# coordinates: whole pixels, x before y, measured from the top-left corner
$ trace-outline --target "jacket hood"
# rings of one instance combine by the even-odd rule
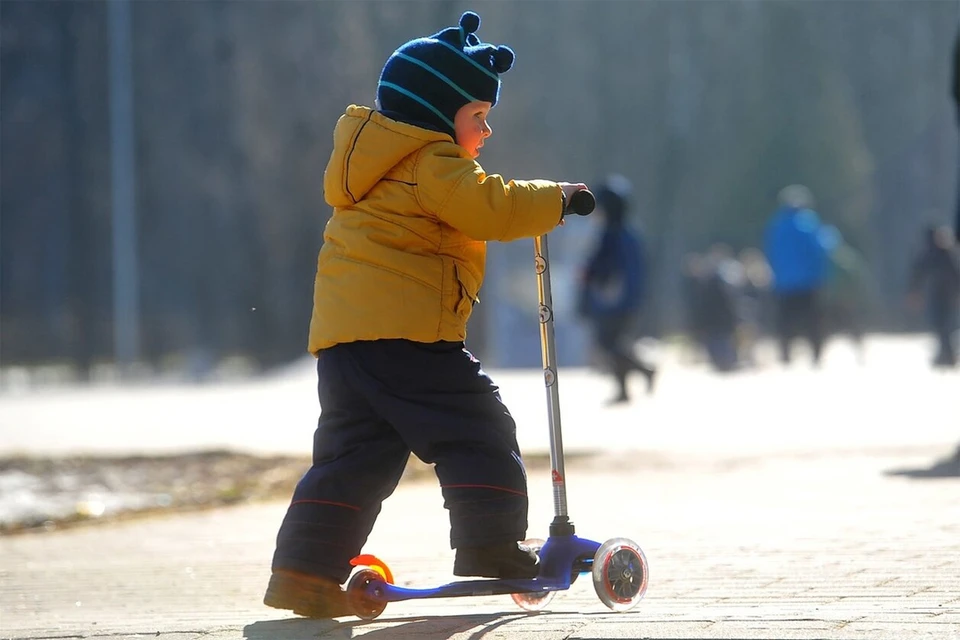
[[[454,142],[448,134],[429,130],[393,120],[367,107],[351,105],[339,119],[334,131],[334,148],[324,174],[324,194],[326,202],[333,207],[346,207],[360,202],[376,184],[405,158],[430,143],[442,141]]]

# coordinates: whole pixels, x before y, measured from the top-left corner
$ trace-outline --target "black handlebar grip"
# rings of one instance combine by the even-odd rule
[[[567,205],[564,215],[575,214],[583,216],[588,215],[594,211],[596,204],[595,196],[588,190],[579,190],[572,195]]]

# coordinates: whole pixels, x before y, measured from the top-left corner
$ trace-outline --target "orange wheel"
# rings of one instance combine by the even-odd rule
[[[349,581],[346,590],[347,599],[356,616],[365,620],[373,620],[381,614],[387,605],[386,601],[378,600],[368,594],[368,587],[372,584],[380,583],[381,587],[374,587],[375,596],[382,593],[382,577],[380,573],[371,569],[364,568],[354,574]]]

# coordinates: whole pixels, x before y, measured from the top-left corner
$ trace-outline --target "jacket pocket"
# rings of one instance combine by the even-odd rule
[[[456,312],[459,317],[464,320],[468,319],[472,311],[473,306],[480,302],[478,295],[480,284],[477,278],[468,270],[458,264],[455,267],[456,271],[456,275],[460,290],[460,296],[456,306]]]

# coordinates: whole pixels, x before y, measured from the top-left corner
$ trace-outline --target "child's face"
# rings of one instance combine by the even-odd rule
[[[457,143],[469,152],[473,158],[477,158],[483,145],[483,141],[492,134],[492,130],[486,120],[493,105],[489,101],[475,101],[462,106],[455,115],[454,125]]]

